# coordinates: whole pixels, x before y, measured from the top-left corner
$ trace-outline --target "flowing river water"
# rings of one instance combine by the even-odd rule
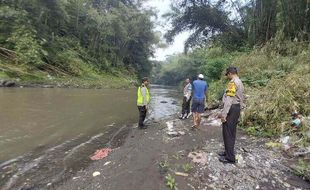
[[[38,88],[0,88],[0,163],[0,189],[9,189],[13,187],[19,187],[25,181],[34,181],[28,184],[42,183],[49,178],[53,178],[55,182],[61,180],[71,173],[85,166],[89,163],[89,156],[97,149],[108,146],[117,147],[124,139],[127,130],[134,126],[138,118],[138,111],[136,105],[136,89],[127,90],[115,89],[64,89],[54,88],[50,89]],[[151,87],[152,102],[148,117],[148,120],[159,121],[177,112],[179,108],[177,104],[180,95],[175,88],[155,85]]]

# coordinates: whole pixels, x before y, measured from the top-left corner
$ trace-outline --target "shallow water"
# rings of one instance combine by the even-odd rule
[[[51,89],[29,88],[22,89],[16,88],[2,88],[0,91],[0,119],[1,123],[0,128],[0,173],[5,173],[0,180],[0,189],[10,189],[10,187],[19,187],[19,185],[28,180],[29,184],[35,184],[40,180],[43,184],[44,179],[52,179],[58,181],[65,177],[69,173],[87,165],[90,161],[88,157],[97,149],[107,146],[116,147],[123,139],[126,132],[138,119],[138,110],[136,106],[136,90],[97,89]],[[173,87],[155,86],[151,86],[151,104],[147,119],[150,121],[158,121],[176,113],[179,108],[180,93]],[[41,175],[46,175],[43,179]],[[160,103],[163,101],[167,103]]]
[[[0,128],[0,160],[3,161],[23,154],[39,146],[56,145],[79,135],[90,135],[101,131],[104,127],[113,123],[119,124],[126,122],[133,122],[137,116],[136,108],[134,98],[136,93],[132,90],[96,90],[74,89],[20,89],[16,88],[12,89],[6,89],[2,88],[0,91],[0,119],[1,123]]]

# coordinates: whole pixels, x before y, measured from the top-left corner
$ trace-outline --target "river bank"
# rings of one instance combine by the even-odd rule
[[[0,88],[0,98],[7,101],[1,101],[0,111],[3,113],[0,116],[2,123],[0,127],[0,189],[45,189],[47,184],[61,184],[77,172],[89,166],[92,162],[89,157],[98,149],[105,147],[115,148],[120,146],[126,138],[126,136],[138,118],[138,112],[135,104],[136,94],[136,90],[132,89],[92,89],[32,88]],[[152,100],[151,110],[148,117],[150,121],[160,120],[168,117],[177,111],[178,107],[175,103],[178,93],[173,88],[158,86],[152,86],[151,92],[154,96]],[[161,104],[162,101],[170,103]]]
[[[113,149],[109,156],[99,161],[93,162],[90,166],[74,174],[72,178],[62,184],[47,184],[46,189],[109,189],[113,190],[124,189],[168,189],[167,184],[172,189],[274,189],[310,189],[310,184],[293,174],[289,166],[292,162],[291,158],[284,157],[280,150],[271,150],[266,148],[265,143],[269,140],[250,137],[240,131],[238,133],[236,151],[239,162],[235,165],[223,164],[218,161],[217,152],[223,149],[221,134],[220,122],[214,119],[215,111],[205,114],[209,116],[203,119],[203,124],[200,130],[190,131],[191,120],[182,120],[171,118],[158,122],[152,122],[146,130],[140,130],[135,127],[129,133],[123,145],[117,148]]]
[[[48,89],[30,89],[8,88],[0,89],[5,100],[2,104],[1,108],[5,109],[0,118],[2,122],[0,141],[2,158],[0,164],[0,189],[6,190],[15,189],[31,190],[42,189],[162,189],[168,189],[167,184],[176,189],[309,189],[309,183],[294,175],[291,166],[295,164],[297,159],[283,154],[282,150],[276,148],[268,149],[266,145],[273,139],[256,138],[248,136],[242,131],[238,132],[236,149],[239,162],[235,165],[225,165],[219,162],[216,153],[223,149],[220,121],[214,118],[219,110],[207,111],[204,115],[202,129],[195,131],[190,130],[192,120],[178,120],[176,114],[180,109],[180,93],[172,87],[162,86],[151,86],[152,99],[147,123],[149,126],[147,130],[138,130],[135,123],[137,116],[135,101],[135,90],[112,90]],[[102,160],[92,161],[90,158],[97,149],[111,148],[112,152]],[[21,152],[25,150],[25,154],[18,156]],[[30,143],[34,146],[27,147]],[[114,123],[118,118],[119,122]],[[117,99],[113,98],[118,95]]]
[[[93,89],[112,88],[116,88],[121,89],[134,87],[137,82],[136,76],[132,74],[125,70],[115,70],[108,72],[103,72],[97,71],[91,68],[86,69],[81,75],[70,75],[70,74],[58,71],[49,72],[36,69],[31,69],[27,67],[22,65],[6,64],[0,62],[0,87],[15,87],[50,88],[76,88]]]

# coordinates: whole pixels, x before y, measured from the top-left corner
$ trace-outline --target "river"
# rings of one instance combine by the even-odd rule
[[[41,174],[55,178],[55,181],[60,180],[68,173],[73,172],[88,164],[90,159],[87,157],[97,149],[107,146],[117,146],[125,134],[118,131],[125,131],[133,126],[137,122],[138,116],[138,111],[136,105],[136,89],[125,90],[117,89],[68,89],[54,88],[50,89],[38,88],[0,88],[0,119],[1,123],[0,128],[0,172],[3,174],[0,182],[0,189],[8,189],[11,187],[17,187],[25,180],[42,180]],[[151,87],[151,108],[147,119],[155,121],[163,119],[177,112],[179,108],[178,104],[179,94],[175,88],[155,85]]]

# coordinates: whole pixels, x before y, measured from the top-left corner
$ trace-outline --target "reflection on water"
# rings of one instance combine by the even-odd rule
[[[56,145],[81,134],[86,135],[94,134],[99,132],[106,126],[115,123],[134,122],[137,116],[135,101],[135,90],[102,90],[70,89],[2,89],[0,91],[0,119],[1,123],[0,130],[0,161],[10,159],[29,151],[35,147],[47,145]]]
[[[118,147],[125,138],[131,128],[132,124],[137,122],[138,118],[138,110],[136,104],[136,90],[113,90],[57,89],[2,89],[0,91],[0,118],[1,122],[0,129],[0,173],[3,174],[0,179],[0,189],[26,189],[34,187],[38,189],[46,188],[46,184],[51,182],[56,183],[69,177],[73,173],[88,165],[90,161],[89,157],[94,151],[103,147],[109,147],[113,148]],[[178,108],[175,99],[180,94],[171,87],[151,86],[151,104],[150,111],[148,115],[148,120],[160,120],[175,113]]]
[[[103,89],[98,90],[92,89],[33,89],[29,88],[21,89],[16,88],[10,89],[0,88],[0,119],[1,123],[0,128],[0,163],[6,160],[14,158],[38,147],[50,146],[55,146],[78,136],[90,136],[103,132],[105,127],[112,124],[119,125],[126,123],[136,123],[138,116],[138,111],[136,105],[136,89],[129,90]],[[178,94],[176,90],[171,87],[155,86],[151,86],[151,97],[152,95],[151,108],[147,118],[154,120],[159,120],[176,112],[178,108],[175,104],[175,98]],[[166,100],[167,104],[159,103]]]
[[[155,120],[160,120],[176,113],[180,109],[179,102],[176,101],[180,99],[180,98],[182,94],[176,90],[176,87],[166,86],[156,85],[152,85],[151,88],[151,102],[150,111],[148,119]]]

